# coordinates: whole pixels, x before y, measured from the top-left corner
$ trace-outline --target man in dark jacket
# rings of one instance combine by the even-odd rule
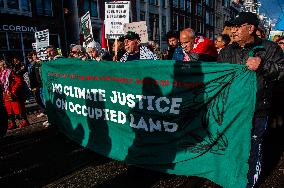
[[[220,53],[218,59],[219,62],[227,62],[235,64],[241,64],[246,65],[249,70],[256,71],[257,77],[257,100],[252,129],[251,148],[249,161],[248,181],[247,188],[254,187],[259,179],[262,163],[262,151],[261,147],[262,143],[262,139],[264,135],[268,121],[268,117],[271,103],[271,95],[269,85],[270,81],[281,79],[283,77],[284,61],[284,57],[283,53],[277,44],[267,40],[258,38],[256,32],[259,22],[257,15],[250,12],[241,12],[233,21],[232,31],[233,43],[224,48]]]

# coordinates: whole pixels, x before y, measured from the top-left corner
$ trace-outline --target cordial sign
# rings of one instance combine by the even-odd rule
[[[2,24],[4,25],[0,25],[0,30],[4,31],[8,31],[23,32],[37,32],[37,28],[35,27],[27,26],[11,25],[6,25]]]

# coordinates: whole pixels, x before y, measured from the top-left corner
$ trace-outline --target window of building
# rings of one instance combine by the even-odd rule
[[[52,16],[52,0],[36,0],[36,13],[39,15]]]
[[[180,0],[180,8],[181,10],[185,10],[185,0]]]
[[[179,23],[179,29],[181,29],[185,28],[185,17],[184,16],[180,16]]]
[[[162,4],[162,7],[166,8],[166,0],[161,0]]]
[[[214,8],[214,1],[212,0],[210,0],[210,7],[213,8]],[[216,3],[217,3],[217,2],[216,1]]]
[[[220,20],[221,20],[219,16],[216,16],[216,26],[217,28],[221,27],[221,25]]]
[[[190,22],[190,17],[185,17],[185,28],[190,27],[191,27]]]
[[[175,13],[173,15],[173,30],[177,30],[178,28],[178,15],[179,14]]]
[[[13,14],[23,15],[28,16],[32,16],[30,4],[30,0],[0,0],[0,8],[2,13]]]
[[[7,8],[12,9],[19,10],[19,4],[18,0],[8,0],[7,3]]]
[[[206,32],[206,37],[209,38],[209,34],[210,36],[209,31],[210,30],[206,30],[205,34]]]
[[[85,13],[89,11],[92,18],[93,17],[98,17],[98,11],[97,0],[84,0],[84,9]]]
[[[206,0],[206,5],[209,6],[210,4],[209,0]]]
[[[21,42],[20,33],[8,33],[8,35],[9,45],[10,49],[21,49]]]
[[[23,41],[23,43],[25,50],[29,50],[29,51],[33,49],[32,44],[33,42],[34,44],[35,40],[34,34],[28,33],[22,33]]]
[[[54,45],[56,48],[59,48],[59,44],[60,46],[59,42],[59,38],[58,34],[50,34],[49,36],[50,44]]]
[[[178,8],[178,0],[173,0],[173,6],[174,8]]]
[[[224,0],[224,6],[229,8],[230,6],[230,0]]]
[[[167,19],[166,21],[166,16],[162,16],[162,40],[166,40],[166,34],[165,36],[166,28],[166,23]]]
[[[96,27],[92,27],[93,35],[94,40],[96,41],[100,41],[101,40],[100,35],[101,37],[101,28]]]
[[[214,14],[212,13],[210,13],[209,24],[212,26],[214,26]]]
[[[202,33],[202,23],[200,21],[196,21],[196,30],[200,33]]]
[[[154,14],[150,13],[149,16],[149,24],[151,29],[150,36],[149,35],[150,40],[159,40],[159,16],[158,14]]]
[[[145,18],[145,12],[144,11],[140,11],[140,21],[146,21]]]
[[[0,0],[0,8],[4,8],[4,0]]]
[[[21,2],[21,7],[22,11],[31,11],[30,6],[30,1],[28,0],[23,0],[19,1]]]
[[[186,10],[187,14],[190,14],[191,10],[191,2],[192,1],[188,0],[186,2]]]
[[[214,33],[215,32],[211,31],[210,31],[209,35],[210,33],[209,38],[212,40],[214,40]]]
[[[201,3],[197,3],[196,5],[197,15],[201,16],[202,14],[202,7]]]
[[[158,5],[158,0],[149,0],[149,4],[154,5]]]
[[[0,50],[7,50],[8,49],[6,37],[6,33],[4,32],[0,32]]]
[[[205,18],[205,23],[208,24],[210,23],[210,18],[209,13],[210,12],[206,11],[206,17],[205,15],[206,20]]]

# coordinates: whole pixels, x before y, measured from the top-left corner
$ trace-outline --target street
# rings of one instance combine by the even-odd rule
[[[150,187],[187,187],[192,188],[209,187],[210,182],[200,178],[170,175],[134,167],[99,155],[94,152],[84,148],[70,140],[55,128],[47,128],[41,125],[46,118],[36,118],[37,111],[33,112],[28,114],[31,126],[20,129],[10,130],[4,138],[0,140],[0,187],[46,187],[50,188],[57,187],[98,187],[102,188],[113,187],[139,187],[143,188]],[[274,164],[270,164],[271,166],[276,165],[272,172],[268,174],[261,186],[264,188],[269,187],[280,188],[284,188],[284,161],[283,156],[281,161]],[[268,152],[270,157],[277,150],[281,147],[283,152],[283,143],[277,147],[275,133],[268,143],[264,146],[271,146]],[[213,187],[220,187],[216,185]]]

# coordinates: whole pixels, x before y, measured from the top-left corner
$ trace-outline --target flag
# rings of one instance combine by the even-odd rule
[[[62,58],[53,63],[43,63],[42,70],[44,94],[49,122],[57,127],[70,138],[80,144],[102,155],[134,165],[171,174],[203,177],[209,179],[225,188],[244,188],[247,183],[248,162],[250,147],[252,122],[256,98],[256,73],[247,69],[245,65],[198,62],[194,63],[159,60],[147,60],[131,61],[118,64],[108,61],[97,63],[95,67],[79,59],[69,58]]]
[[[101,45],[102,49],[107,49],[108,48],[107,39],[105,37],[105,26],[104,21],[102,21],[102,25],[101,40]]]

